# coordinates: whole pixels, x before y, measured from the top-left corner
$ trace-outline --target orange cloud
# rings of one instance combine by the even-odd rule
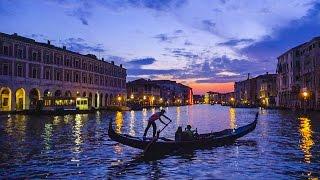
[[[192,83],[188,85],[193,88],[193,93],[196,94],[204,94],[205,92],[212,91],[224,93],[226,92],[230,92],[234,91],[234,82],[230,82],[226,83]]]

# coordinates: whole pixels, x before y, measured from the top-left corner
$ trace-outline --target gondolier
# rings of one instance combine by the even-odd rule
[[[155,121],[158,120],[162,123],[162,124],[167,125],[166,123],[162,121],[161,116],[162,116],[167,119],[171,122],[172,120],[166,116],[164,115],[165,111],[165,110],[162,109],[161,111],[154,114],[148,119],[148,124],[145,130],[143,137],[145,140],[148,131],[152,124],[153,130],[153,137],[157,136],[156,135],[156,131],[157,129]]]

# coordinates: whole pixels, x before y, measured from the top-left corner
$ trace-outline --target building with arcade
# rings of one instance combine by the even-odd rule
[[[68,50],[64,45],[62,48],[54,46],[49,41],[46,43],[36,42],[35,40],[20,36],[15,33],[11,35],[0,32],[0,111],[17,111],[22,110],[35,109],[40,107],[44,108],[67,107],[73,107],[76,105],[85,105],[80,107],[85,107],[84,109],[105,107],[111,105],[124,105],[126,98],[126,70],[122,65],[116,66],[113,61],[108,62],[103,59],[99,59],[94,55],[90,54],[84,55]]]

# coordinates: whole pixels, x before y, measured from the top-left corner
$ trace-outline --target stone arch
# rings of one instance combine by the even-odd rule
[[[110,94],[109,101],[111,106],[112,104],[113,106],[113,101],[114,103],[113,98],[113,94]]]
[[[51,96],[51,91],[50,93],[49,89],[46,89],[44,92],[44,97],[48,97]]]
[[[87,96],[86,92],[83,92],[83,93],[82,97],[86,97]]]
[[[99,98],[99,93],[95,93],[94,98],[94,107],[97,108],[98,106],[99,100],[98,102]]]
[[[109,105],[108,98],[108,93],[106,93],[105,96],[105,106],[108,106]]]
[[[32,88],[34,89],[31,89],[29,93],[30,105],[30,109],[35,108],[37,107],[38,101],[39,99],[40,101],[40,91],[36,88]]]
[[[62,93],[61,90],[56,90],[54,94],[55,97],[61,97]]]
[[[88,105],[91,106],[92,106],[92,93],[90,91],[88,99]]]
[[[103,93],[100,93],[99,98],[100,103],[99,104],[100,107],[103,107]]]
[[[65,93],[65,97],[72,97],[72,94],[70,90],[67,90]]]
[[[11,102],[12,100],[11,89],[7,87],[3,87],[2,89],[1,87],[0,94],[0,111],[11,111]]]
[[[16,106],[16,110],[22,110],[26,109],[26,94],[24,89],[22,88],[20,88],[16,90],[15,96]]]

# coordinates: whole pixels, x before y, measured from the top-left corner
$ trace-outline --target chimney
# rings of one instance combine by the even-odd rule
[[[102,61],[104,61],[104,58],[102,58]]]
[[[267,75],[270,73],[266,72]]]
[[[111,61],[111,64],[114,65],[114,61]]]
[[[122,64],[120,64],[120,68],[122,68]]]
[[[13,36],[18,36],[18,34],[16,33],[14,33]]]
[[[247,78],[249,81],[250,77],[250,73],[248,73],[248,76]]]
[[[50,45],[50,40],[47,40],[47,44]]]
[[[66,50],[66,46],[63,46],[63,50]]]

